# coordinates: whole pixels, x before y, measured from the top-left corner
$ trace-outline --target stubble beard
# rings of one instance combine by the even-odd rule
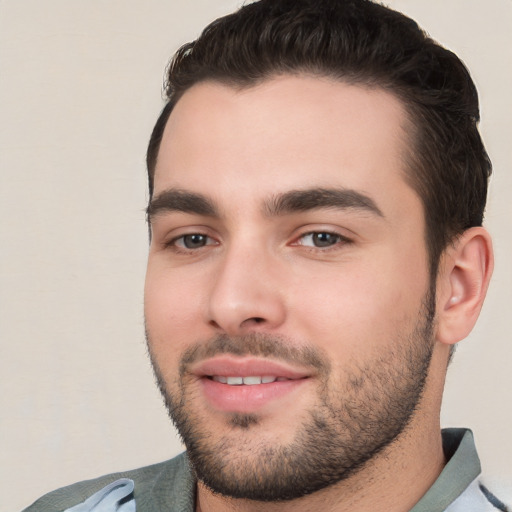
[[[188,457],[198,479],[214,492],[226,496],[261,501],[280,501],[296,499],[315,492],[351,477],[398,437],[407,427],[417,408],[424,390],[433,348],[433,331],[435,300],[432,294],[427,294],[417,324],[410,333],[401,333],[391,349],[341,376],[339,382],[333,382],[329,363],[316,348],[294,349],[282,339],[267,335],[253,334],[236,339],[220,336],[194,346],[183,355],[179,377],[170,390],[151,352],[151,344],[148,338],[149,351],[156,379],[170,416],[185,444]],[[293,440],[287,444],[278,444],[274,441],[246,441],[246,433],[262,428],[258,414],[233,414],[228,418],[225,431],[220,435],[212,435],[207,418],[194,408],[195,400],[187,380],[186,365],[201,358],[223,353],[272,357],[315,367],[319,375],[318,404],[307,412],[301,425],[296,425]]]

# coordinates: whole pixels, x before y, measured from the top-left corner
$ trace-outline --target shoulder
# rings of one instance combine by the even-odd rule
[[[111,483],[121,479],[131,479],[134,484],[134,494],[137,505],[137,510],[152,509],[158,510],[155,504],[159,502],[169,502],[169,497],[176,496],[180,501],[193,499],[195,488],[194,481],[186,455],[183,453],[170,460],[160,463],[128,471],[109,474],[90,480],[83,481],[58,489],[43,496],[22,512],[52,512],[63,511],[82,502]],[[153,505],[147,508],[148,503]]]

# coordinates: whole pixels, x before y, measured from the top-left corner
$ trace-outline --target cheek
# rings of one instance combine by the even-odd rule
[[[183,279],[171,272],[158,272],[148,265],[144,295],[144,305],[146,326],[149,335],[152,348],[156,351],[162,348],[167,351],[171,345],[173,353],[179,353],[189,342],[192,331],[195,336],[200,337],[200,332],[190,327],[200,325],[199,319],[201,308],[201,299],[198,294],[198,288],[191,279]]]
[[[326,350],[339,354],[343,359],[365,353],[400,340],[400,334],[410,332],[415,326],[427,286],[426,276],[416,274],[414,278],[398,264],[388,264],[384,273],[381,266],[369,263],[348,269],[338,269],[309,284],[298,293],[293,294],[297,298],[294,306],[296,319],[300,324],[299,330],[303,331],[312,343],[324,344]]]

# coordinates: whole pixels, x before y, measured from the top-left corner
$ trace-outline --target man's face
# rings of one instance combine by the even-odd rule
[[[145,294],[145,310],[149,348],[160,386],[200,479],[221,494],[264,500],[291,499],[344,479],[401,434],[420,399],[432,351],[432,310],[421,201],[403,179],[407,123],[400,102],[386,92],[310,77],[280,77],[242,91],[214,83],[197,84],[179,100],[166,127],[158,158],[150,217],[152,233]]]

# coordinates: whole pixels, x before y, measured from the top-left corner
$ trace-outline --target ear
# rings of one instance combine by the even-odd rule
[[[436,339],[443,344],[452,345],[465,338],[471,331],[479,315],[487,290],[493,268],[493,255],[492,242],[489,234],[483,227],[474,227],[465,231],[462,236],[446,249],[441,257],[437,281],[437,320]]]

